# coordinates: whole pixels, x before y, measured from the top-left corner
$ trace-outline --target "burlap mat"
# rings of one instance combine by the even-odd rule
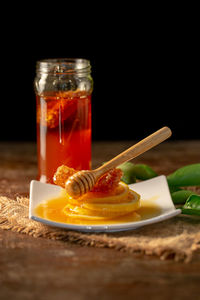
[[[163,222],[151,225],[135,230],[118,233],[96,234],[83,233],[56,228],[44,225],[28,218],[28,211],[29,199],[21,197],[16,199],[16,200],[5,197],[0,197],[0,228],[30,235],[34,237],[42,237],[57,240],[68,241],[89,246],[114,248],[118,250],[127,251],[131,253],[141,253],[147,255],[152,255],[157,256],[161,259],[173,259],[176,261],[183,261],[187,262],[191,260],[194,252],[198,249],[200,249],[200,217],[193,218],[184,216],[179,216]]]

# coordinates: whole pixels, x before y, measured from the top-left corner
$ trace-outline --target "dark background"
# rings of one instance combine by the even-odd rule
[[[6,28],[6,34],[2,37],[3,51],[1,63],[2,84],[0,129],[1,127],[0,140],[34,141],[36,137],[35,114],[35,98],[33,86],[36,61],[46,58],[67,57],[87,58],[91,61],[94,86],[92,101],[93,123],[93,140],[130,140],[139,139],[167,124],[173,131],[172,139],[200,139],[199,102],[199,80],[197,75],[198,41],[199,36],[196,32],[196,19],[192,17],[188,19],[187,15],[182,15],[179,10],[165,15],[161,14],[147,18],[140,12],[141,19],[134,10],[128,17],[123,11],[120,15],[120,6],[118,12],[116,16],[112,11],[97,16],[93,14],[93,18],[86,18],[87,12],[80,17],[75,15],[73,21],[69,18],[69,13],[57,15],[37,14],[35,19],[29,20],[27,13],[20,24],[18,16],[10,28]],[[128,13],[129,8],[125,8]]]

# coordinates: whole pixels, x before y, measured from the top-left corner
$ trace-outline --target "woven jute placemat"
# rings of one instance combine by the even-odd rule
[[[200,218],[196,217],[178,216],[171,219],[135,230],[123,232],[102,234],[104,233],[93,234],[91,233],[84,233],[57,228],[48,226],[29,219],[28,216],[29,198],[19,197],[16,199],[12,199],[0,196],[0,229],[9,230],[30,235],[36,238],[41,237],[55,240],[68,241],[79,244],[96,247],[104,247],[113,248],[117,250],[126,251],[130,253],[141,253],[145,255],[150,255],[157,256],[161,259],[173,259],[176,261],[180,261],[189,262],[192,258],[194,252],[200,248]]]

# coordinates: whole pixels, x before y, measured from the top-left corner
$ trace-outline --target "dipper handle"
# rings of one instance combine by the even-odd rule
[[[96,182],[103,174],[107,172],[111,169],[119,165],[136,157],[150,149],[159,144],[171,136],[172,133],[169,127],[164,127],[150,135],[134,145],[129,148],[106,163],[102,166],[94,170],[88,171],[80,171],[71,176],[67,181],[65,185],[66,190],[70,196],[75,198],[79,197],[85,193],[86,193],[92,189]]]
[[[129,148],[112,159],[97,169],[95,170],[98,171],[102,175],[106,172],[113,168],[138,156],[159,144],[171,136],[172,133],[169,127],[163,127],[157,131],[142,140]]]

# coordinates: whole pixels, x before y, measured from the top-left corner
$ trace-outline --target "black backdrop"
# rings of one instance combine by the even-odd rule
[[[84,27],[80,25],[67,31],[61,36],[60,29],[56,30],[55,25],[50,29],[45,23],[27,33],[23,25],[12,30],[5,38],[1,63],[2,83],[0,129],[1,127],[0,140],[35,140],[35,98],[33,86],[36,61],[44,58],[67,57],[87,58],[91,61],[94,86],[92,101],[93,125],[93,140],[132,140],[141,138],[165,125],[171,127],[173,134],[173,139],[195,139],[200,138],[199,103],[199,81],[197,75],[197,41],[194,31],[187,30],[184,24],[173,26],[156,24],[153,28],[151,22],[143,27],[121,26],[121,22],[115,23],[111,22],[109,26],[99,26],[95,28],[90,24]]]

